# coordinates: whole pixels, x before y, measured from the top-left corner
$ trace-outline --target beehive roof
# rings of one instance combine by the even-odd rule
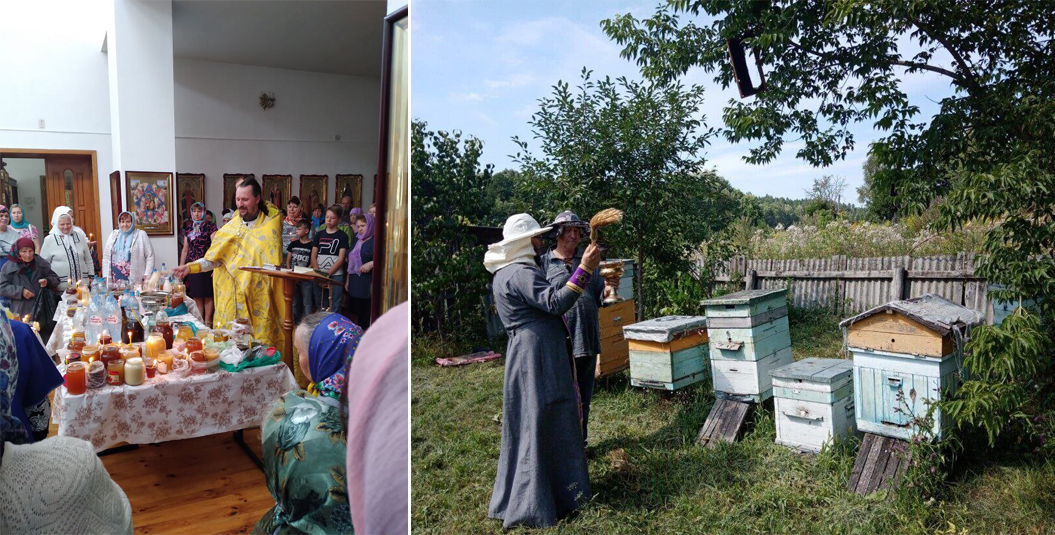
[[[778,288],[774,289],[764,289],[746,290],[714,298],[705,300],[701,304],[705,306],[738,305],[744,305],[756,303],[770,298],[778,294],[786,294],[786,288]]]
[[[859,321],[879,313],[890,311],[900,313],[917,322],[937,332],[943,336],[950,333],[954,327],[964,326],[971,327],[981,324],[984,320],[984,316],[980,313],[957,304],[935,294],[927,294],[920,297],[904,300],[893,301],[869,310],[841,322],[840,326],[846,328]]]

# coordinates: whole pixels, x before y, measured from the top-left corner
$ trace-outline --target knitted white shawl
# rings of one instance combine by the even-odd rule
[[[111,478],[89,442],[71,437],[55,436],[34,444],[24,445],[5,444],[0,476],[0,534],[47,533],[80,534],[133,534],[131,506],[124,492]]]

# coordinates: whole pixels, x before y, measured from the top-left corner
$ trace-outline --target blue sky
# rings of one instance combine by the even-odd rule
[[[577,86],[583,66],[594,71],[594,77],[617,76],[641,79],[635,63],[619,57],[620,47],[600,29],[600,21],[618,14],[632,13],[638,20],[652,15],[660,0],[563,1],[463,0],[413,0],[412,87],[412,118],[427,121],[432,130],[459,130],[484,141],[483,163],[493,163],[498,170],[517,167],[510,157],[518,149],[510,138],[532,139],[529,121],[541,98],[549,96],[558,79]],[[708,166],[714,168],[736,188],[759,195],[802,198],[815,177],[830,173],[845,178],[848,184],[843,200],[857,202],[856,188],[862,183],[862,168],[869,142],[882,136],[868,124],[853,127],[857,148],[844,159],[827,168],[815,168],[793,157],[799,143],[788,142],[780,158],[765,166],[750,165],[741,160],[752,144],[733,145],[717,137],[704,155]],[[937,103],[952,92],[945,78],[927,73],[911,75],[904,84],[911,101],[922,109],[922,118],[930,118],[938,109]],[[739,96],[735,87],[724,89],[712,82],[705,72],[692,70],[683,81],[706,86],[706,101],[702,110],[709,124],[720,125],[722,107]],[[939,55],[935,62],[944,63]]]

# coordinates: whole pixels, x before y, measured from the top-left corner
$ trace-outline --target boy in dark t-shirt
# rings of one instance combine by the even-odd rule
[[[291,269],[295,267],[309,267],[311,263],[311,256],[313,243],[308,237],[311,230],[311,222],[306,219],[300,219],[296,224],[296,239],[290,242],[287,248],[287,258],[286,267]],[[310,281],[298,281],[293,303],[294,321],[299,323],[302,318],[314,312],[314,283]]]
[[[329,291],[331,295],[328,309],[332,312],[340,312],[343,299],[345,275],[344,267],[347,253],[350,248],[350,241],[348,235],[338,227],[341,218],[343,214],[343,208],[336,204],[328,208],[325,218],[325,227],[317,233],[313,241],[312,264],[313,268],[324,273],[339,284],[330,285]],[[317,285],[315,296],[320,309],[326,307],[327,302],[324,298],[321,286]]]

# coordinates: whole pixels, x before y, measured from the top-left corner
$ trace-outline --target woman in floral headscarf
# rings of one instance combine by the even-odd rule
[[[136,229],[136,216],[130,212],[124,211],[119,214],[118,219],[119,226],[110,235],[103,251],[103,275],[106,280],[121,281],[127,281],[130,286],[142,281],[144,276],[150,275],[154,271],[155,259],[154,252],[149,237],[145,231]]]
[[[211,246],[213,236],[218,230],[217,225],[207,219],[204,204],[199,201],[191,205],[191,220],[185,225],[183,243],[181,265],[196,261],[202,258]],[[202,313],[206,325],[212,325],[213,311],[213,285],[212,270],[203,273],[188,274],[186,278],[186,294],[193,299]]]
[[[343,411],[346,404],[345,375],[363,333],[361,328],[339,314],[319,311],[306,317],[294,332],[294,346],[299,355],[298,364],[310,382],[308,390],[290,391],[279,398],[269,416],[262,425],[263,460],[268,488],[277,503],[254,527],[253,533],[299,532],[310,533],[353,533],[347,494],[345,467],[347,441]]]

